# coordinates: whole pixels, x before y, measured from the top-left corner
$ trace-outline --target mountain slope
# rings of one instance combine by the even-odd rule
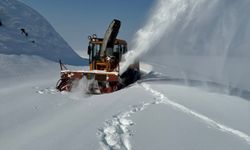
[[[68,44],[64,40],[53,28],[46,19],[41,16],[41,15],[31,8],[20,2],[16,0],[0,0],[0,20],[2,25],[0,27],[0,54],[15,55],[35,55],[54,61],[61,59],[66,63],[74,64],[76,65],[83,64],[84,60],[76,54]]]

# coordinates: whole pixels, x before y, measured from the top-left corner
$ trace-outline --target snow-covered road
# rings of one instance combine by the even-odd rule
[[[153,94],[160,105],[154,106],[149,108],[149,111],[147,109],[145,114],[139,114],[140,118],[136,117],[135,118],[140,120],[143,118],[149,117],[153,120],[158,120],[158,122],[149,120],[144,122],[143,126],[137,126],[133,129],[140,132],[141,128],[144,129],[143,133],[143,137],[148,137],[145,139],[149,140],[150,139],[155,142],[149,144],[143,140],[144,142],[142,145],[137,143],[141,143],[141,138],[138,139],[138,135],[135,135],[135,145],[141,149],[164,149],[166,145],[173,145],[168,147],[170,147],[173,149],[248,149],[250,144],[249,129],[249,120],[247,116],[238,115],[241,120],[240,122],[234,123],[235,128],[234,129],[228,126],[224,125],[222,120],[214,120],[196,111],[198,109],[194,107],[191,109],[183,105],[186,103],[180,104],[180,101],[173,100],[173,101],[168,98],[162,93],[154,89],[148,84],[142,84],[145,89]],[[197,95],[201,94],[207,97],[203,97],[203,99],[211,98],[212,94],[201,91],[197,89],[187,88],[183,96],[187,97],[183,101],[189,100],[192,96],[189,95]],[[152,131],[146,132],[144,131],[148,131],[147,127],[151,125],[152,126],[159,126],[158,130],[164,128],[167,130],[162,130],[152,133]],[[218,100],[218,105],[227,98],[229,102],[231,97],[227,97],[219,94],[215,94],[216,96],[221,98],[221,100]],[[175,90],[179,91],[180,90],[179,94],[183,94],[181,88],[185,88],[183,87],[173,86]],[[249,114],[249,103],[248,106],[243,109],[244,113]],[[171,85],[167,86],[165,85],[161,85],[161,91],[165,88],[170,89]],[[184,134],[178,134],[186,129],[185,128],[189,130]],[[227,113],[236,115],[237,113],[233,111]],[[223,107],[218,114],[216,115],[222,115]],[[224,119],[233,117],[231,115],[229,116],[224,116]],[[195,128],[197,121],[200,127],[198,128]],[[183,120],[178,120],[181,114]],[[200,109],[204,113],[204,108],[201,107]],[[243,132],[236,129],[240,128],[245,132]],[[192,120],[191,125],[187,119]],[[177,120],[180,124],[174,124]],[[172,92],[167,90],[166,89],[167,93]],[[209,145],[207,148],[203,145]],[[197,94],[190,93],[188,92],[194,92]],[[179,98],[182,96],[174,96]],[[169,129],[169,125],[173,126]],[[174,134],[173,131],[178,131]],[[150,130],[155,131],[154,128]],[[204,101],[201,98],[200,101]],[[173,112],[170,112],[172,108]],[[164,131],[170,131],[169,133]],[[140,125],[142,123],[139,121]],[[192,138],[189,136],[192,135]],[[210,110],[211,112],[214,110]],[[160,141],[164,143],[158,142]],[[192,98],[196,99],[195,97]],[[185,121],[182,123],[180,122]]]
[[[10,150],[21,149],[86,149],[96,149],[100,148],[100,132],[101,128],[104,128],[104,123],[111,119],[115,115],[124,112],[132,106],[141,102],[141,100],[146,101],[148,100],[144,98],[146,92],[138,86],[134,86],[117,92],[112,94],[90,96],[83,93],[76,92],[74,93],[58,93],[53,90],[56,80],[57,75],[53,73],[51,75],[52,79],[45,78],[37,80],[37,77],[33,76],[29,77],[29,80],[18,83],[18,85],[13,83],[16,86],[5,88],[1,88],[0,92],[1,96],[0,103],[0,149]],[[122,123],[126,125],[126,120],[123,118]]]
[[[51,72],[52,79],[45,78],[38,81],[34,81],[34,77],[29,77],[33,82],[22,81],[13,87],[1,88],[0,92],[1,96],[0,105],[0,149],[12,150],[33,149],[73,149],[77,150],[84,149],[161,149],[169,148],[174,149],[236,149],[249,149],[250,121],[248,114],[250,114],[250,105],[248,101],[235,97],[213,93],[209,93],[195,88],[180,86],[159,82],[138,83],[120,91],[110,94],[90,96],[80,92],[68,93],[59,93],[54,91],[54,85],[56,82],[56,75]],[[209,145],[207,148],[203,145]]]
[[[225,149],[223,148],[232,149],[248,149],[250,145],[250,138],[248,134],[233,128],[227,126],[206,116],[188,108],[174,101],[168,99],[165,95],[158,91],[151,88],[150,84],[141,83],[143,84],[139,85],[154,96],[153,101],[145,103],[145,102],[138,105],[134,105],[131,109],[117,115],[114,115],[112,120],[106,121],[105,127],[100,130],[101,140],[102,149],[124,149],[131,150],[133,145],[139,149],[165,149],[168,144],[172,145],[171,149],[205,149],[204,145],[210,143],[214,143],[207,149]],[[169,133],[164,132],[164,130],[170,130],[167,125],[166,121],[167,122],[172,119],[167,120],[163,119],[167,116],[166,110],[171,112],[172,116],[178,118],[180,114],[184,117],[183,121],[186,121],[182,124],[175,124],[175,127],[170,128],[185,128],[185,123],[187,122],[187,129],[190,128],[190,125],[194,127],[198,124],[199,128],[192,128],[189,132],[189,136],[196,132],[203,134],[205,137],[197,137],[193,139],[188,143],[186,142],[189,137],[186,137],[181,134],[182,133],[177,131],[174,136],[171,132]],[[148,116],[153,116],[158,112],[158,122],[154,122],[152,118]],[[160,128],[146,128],[149,126],[145,125],[146,124],[151,124],[149,125],[156,126],[160,126]],[[155,108],[163,107],[164,109],[155,110],[150,107],[155,107],[154,105],[159,105]],[[130,141],[131,135],[135,135],[135,140]],[[136,126],[132,127],[139,120],[140,126]],[[146,110],[146,113],[142,112],[146,109],[150,109],[150,114],[148,114],[148,110]],[[134,123],[129,117],[136,118]],[[142,131],[138,136],[136,133],[137,131]],[[191,123],[187,121],[189,117],[190,117]],[[172,138],[177,136],[179,139],[172,139]],[[248,128],[249,120],[245,127]],[[200,138],[200,144],[196,142]],[[187,99],[190,94],[186,93]],[[180,144],[172,144],[177,142],[177,140]],[[201,92],[195,88],[196,92]],[[245,109],[246,113],[248,113],[248,109]],[[140,118],[134,117],[132,116],[140,116]],[[165,126],[157,125],[159,124],[164,124]],[[164,105],[171,106],[166,108]],[[161,132],[167,135],[162,135]],[[140,113],[138,115],[134,113]],[[172,125],[174,123],[168,123]],[[203,128],[200,132],[200,128]],[[189,145],[187,147],[183,145]],[[192,89],[188,91],[195,90]],[[216,94],[219,96],[224,96]],[[243,120],[247,118],[242,118]],[[183,137],[181,138],[178,137],[181,136]],[[216,136],[212,138],[211,136]],[[133,130],[130,130],[131,127]],[[169,137],[171,140],[168,140]],[[153,142],[149,142],[152,140]]]
[[[19,63],[20,57],[14,57],[15,61],[11,61],[12,57],[3,55],[2,63],[1,70],[7,70],[1,76],[0,95],[0,149],[8,150],[59,149],[66,150],[71,149],[76,150],[87,149],[164,149],[167,147],[173,149],[199,149],[205,145],[209,145],[208,149],[249,149],[250,121],[250,105],[249,101],[236,97],[214,93],[210,93],[200,89],[179,85],[175,85],[174,81],[161,80],[161,77],[153,74],[137,83],[119,91],[110,94],[98,95],[86,95],[78,89],[71,93],[57,93],[54,88],[59,76],[59,69],[57,64],[45,60],[38,57],[30,57],[22,56]],[[30,62],[34,62],[31,66]]]

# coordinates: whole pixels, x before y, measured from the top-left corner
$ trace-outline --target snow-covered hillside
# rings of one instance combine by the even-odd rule
[[[13,55],[34,55],[39,56],[53,61],[57,61],[62,58],[63,62],[77,65],[78,64],[83,64],[84,62],[81,57],[79,57],[65,41],[41,15],[31,8],[20,2],[16,0],[0,0],[0,20],[1,24],[0,29],[0,54]]]

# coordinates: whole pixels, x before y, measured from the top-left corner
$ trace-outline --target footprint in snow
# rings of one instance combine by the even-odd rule
[[[47,88],[40,90],[39,91],[39,87],[36,87],[36,93],[41,94],[56,94],[57,93],[56,89],[52,88]]]

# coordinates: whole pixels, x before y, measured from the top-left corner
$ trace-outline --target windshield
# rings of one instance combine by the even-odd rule
[[[93,48],[93,52],[94,56],[95,56],[99,57],[100,55],[101,48],[101,44],[95,44]]]

